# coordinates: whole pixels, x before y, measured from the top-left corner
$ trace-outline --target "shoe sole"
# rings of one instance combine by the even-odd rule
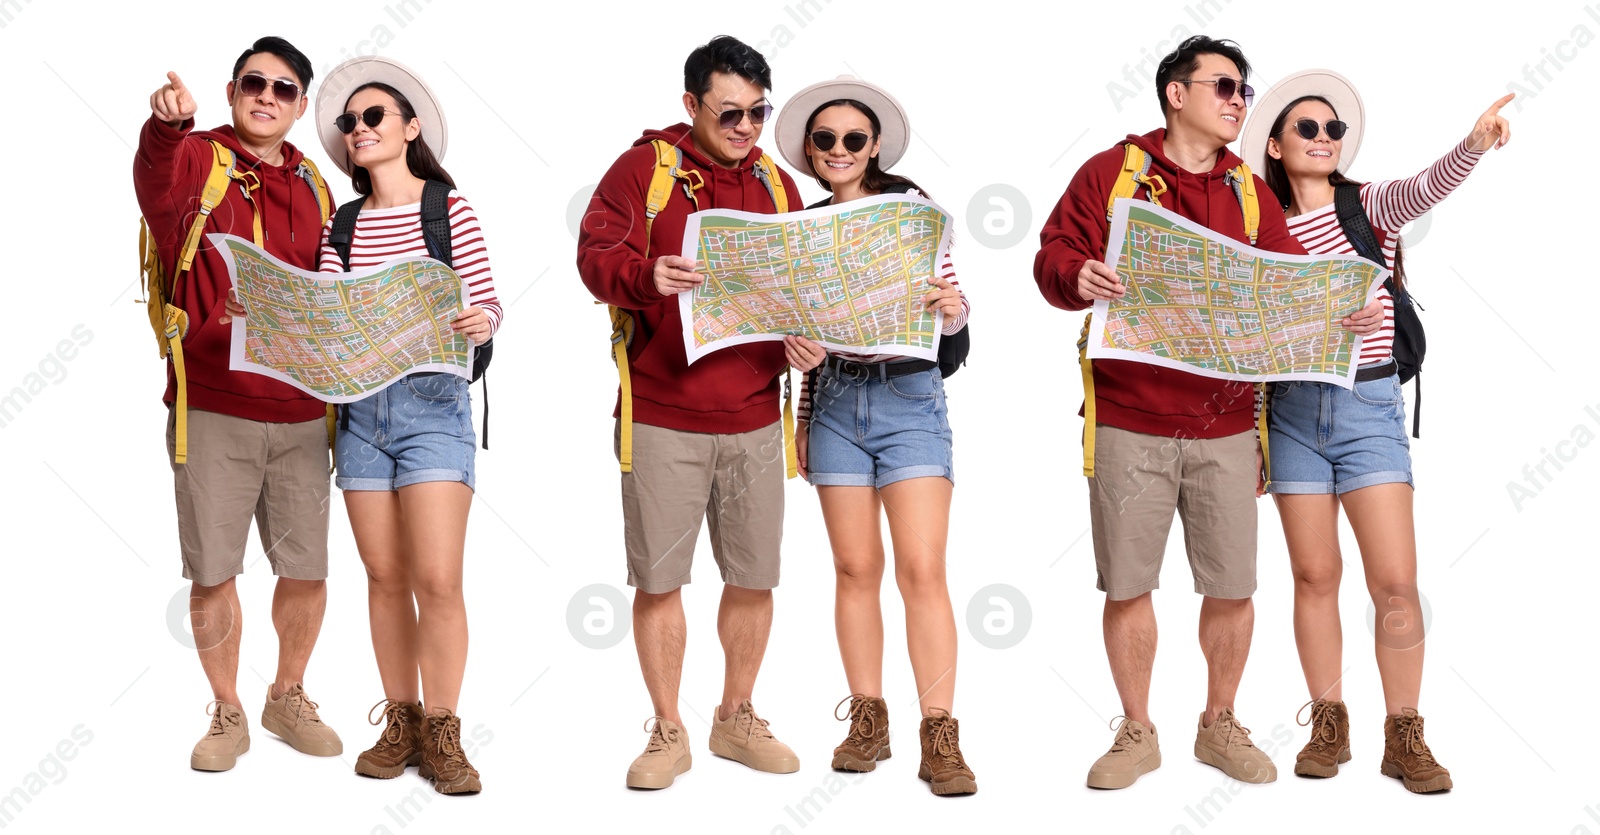
[[[876,768],[877,762],[891,758],[891,747],[885,744],[879,751],[875,759],[869,760],[862,760],[844,753],[837,754],[833,757],[831,768],[836,771],[861,772],[873,772]]]
[[[419,765],[419,776],[433,781],[436,793],[451,795],[462,794],[476,794],[481,792],[481,782],[478,778],[468,777],[464,780],[454,784],[449,784],[439,781],[435,772],[424,763]]]
[[[220,772],[231,770],[236,764],[238,756],[242,755],[248,752],[250,748],[249,736],[245,736],[239,749],[232,756],[215,756],[201,757],[191,753],[191,769],[199,771]]]
[[[1428,793],[1442,791],[1447,791],[1453,788],[1453,782],[1448,774],[1442,774],[1426,781],[1415,781],[1405,777],[1399,766],[1385,759],[1381,766],[1381,772],[1386,776],[1400,779],[1407,790],[1414,793]]]
[[[1142,776],[1155,770],[1161,766],[1161,755],[1157,752],[1136,765],[1131,775],[1119,775],[1114,778],[1107,776],[1098,777],[1091,771],[1086,784],[1091,788],[1112,790],[1126,788],[1132,785]]]
[[[771,761],[754,761],[747,759],[734,747],[719,737],[713,736],[710,740],[709,746],[712,753],[717,756],[735,761],[755,770],[767,773],[784,774],[799,771],[798,757],[781,758]]]
[[[1277,779],[1277,771],[1275,765],[1271,765],[1270,770],[1264,771],[1260,774],[1250,774],[1242,775],[1234,773],[1234,765],[1210,748],[1197,743],[1194,751],[1195,757],[1204,763],[1217,768],[1230,777],[1243,783],[1262,784],[1273,782]]]
[[[326,757],[332,757],[342,755],[342,741],[315,743],[304,742],[295,735],[276,717],[270,714],[262,715],[262,727],[282,739],[293,748],[300,752],[311,756]]]
[[[933,783],[931,771],[924,762],[919,768],[918,778],[929,783],[933,794],[942,796],[975,794],[978,790],[975,780],[963,777],[957,777],[938,783]]]
[[[421,760],[421,752],[416,752],[403,762],[393,766],[382,766],[376,765],[365,759],[359,758],[354,769],[358,775],[379,779],[392,779],[401,776],[408,767],[420,766]]]
[[[690,770],[692,763],[692,756],[686,752],[684,757],[671,772],[653,772],[639,773],[629,772],[626,779],[627,788],[640,789],[663,789],[671,786],[676,777]]]
[[[1307,759],[1298,761],[1295,766],[1294,773],[1299,776],[1319,778],[1330,778],[1336,776],[1339,771],[1338,765],[1352,760],[1349,748],[1343,748],[1336,759],[1336,764],[1329,766],[1325,766]]]

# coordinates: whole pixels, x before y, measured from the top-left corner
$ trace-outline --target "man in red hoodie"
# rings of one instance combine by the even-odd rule
[[[168,300],[185,311],[188,329],[182,338],[187,397],[187,463],[172,465],[185,578],[192,581],[191,618],[200,661],[213,691],[210,728],[191,753],[192,769],[224,772],[249,748],[248,727],[236,688],[242,616],[234,578],[241,573],[250,520],[255,518],[262,546],[278,578],[272,612],[279,639],[279,661],[262,716],[263,725],[304,753],[331,757],[343,752],[339,737],[321,721],[301,682],[323,620],[326,599],[329,463],[325,404],[288,385],[260,375],[229,370],[230,330],[223,303],[233,284],[223,257],[203,239],[189,270],[173,275],[215,158],[213,141],[231,150],[240,180],[230,181],[226,195],[205,221],[203,231],[252,238],[259,219],[262,243],[271,254],[292,265],[314,271],[323,222],[314,173],[285,135],[305,112],[312,67],[305,55],[280,37],[261,38],[239,57],[225,88],[232,124],[195,132],[196,99],[176,73],[150,97],[152,115],[143,128],[133,170],[136,195],[169,279]],[[170,362],[164,401],[174,404],[178,384]],[[167,423],[168,457],[174,456],[176,413],[171,411]]]
[[[1197,725],[1195,756],[1242,782],[1263,783],[1276,780],[1276,768],[1236,719],[1232,709],[1252,638],[1257,522],[1255,502],[1261,468],[1252,386],[1129,361],[1097,360],[1092,364],[1095,405],[1094,473],[1089,482],[1098,589],[1105,591],[1104,638],[1124,717],[1110,751],[1091,766],[1088,786],[1122,789],[1161,764],[1157,735],[1146,709],[1158,629],[1152,601],[1174,511],[1181,517],[1196,592],[1203,595],[1198,633],[1209,668],[1206,707]],[[1237,139],[1254,91],[1245,83],[1250,67],[1236,44],[1195,35],[1160,63],[1155,84],[1167,125],[1093,156],[1079,169],[1042,230],[1034,274],[1042,294],[1053,306],[1076,311],[1126,292],[1120,276],[1102,260],[1108,248],[1107,201],[1123,165],[1127,142],[1148,154],[1151,175],[1165,183],[1160,205],[1226,236],[1247,241],[1242,204],[1225,175],[1242,161],[1225,146]],[[1275,205],[1261,208],[1257,248],[1304,255]],[[1363,326],[1382,310],[1373,305],[1345,321],[1346,327]],[[1271,195],[1260,178],[1253,176],[1257,195]],[[1135,197],[1149,197],[1142,186]]]
[[[783,343],[761,342],[718,351],[687,365],[677,294],[701,284],[694,260],[680,253],[687,215],[696,210],[716,208],[770,213],[776,210],[773,192],[758,174],[758,138],[773,107],[767,102],[771,71],[759,51],[724,35],[694,50],[686,61],[683,106],[692,123],[646,132],[603,176],[581,228],[577,261],[583,281],[597,299],[620,309],[632,322],[627,354],[632,403],[631,472],[626,464],[621,478],[629,585],[636,587],[632,616],[637,650],[656,718],[647,748],[628,769],[627,786],[662,789],[690,767],[690,754],[678,706],[686,627],[680,589],[687,581],[702,519],[709,519],[713,554],[725,583],[717,622],[727,665],[722,700],[714,712],[710,746],[713,753],[770,773],[796,772],[799,761],[752,710],[751,696],[770,631],[782,528],[785,457],[779,406],[780,379],[788,363]],[[651,220],[646,218],[647,195],[658,158],[654,139],[676,146],[686,181],[675,182],[664,208]],[[781,185],[790,200],[799,200],[794,180],[780,170]],[[618,458],[624,460],[625,445],[619,397]]]

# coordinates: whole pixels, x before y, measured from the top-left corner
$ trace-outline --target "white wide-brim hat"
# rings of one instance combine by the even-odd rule
[[[1343,174],[1354,161],[1362,141],[1364,125],[1364,108],[1359,94],[1351,82],[1340,74],[1327,69],[1307,69],[1286,77],[1273,86],[1266,94],[1255,101],[1241,137],[1240,156],[1259,173],[1265,172],[1267,144],[1272,124],[1290,103],[1305,96],[1315,95],[1328,99],[1339,120],[1346,122],[1347,130],[1342,142],[1340,157],[1336,167]]]
[[[812,177],[816,176],[805,150],[807,122],[819,107],[831,101],[846,99],[860,102],[872,110],[880,125],[880,149],[878,157],[880,169],[888,170],[902,157],[909,143],[909,121],[903,106],[887,91],[849,75],[841,75],[835,79],[810,85],[794,95],[779,110],[774,129],[777,146],[781,154],[791,167]]]
[[[335,119],[344,112],[348,98],[361,86],[374,82],[386,84],[400,92],[411,105],[421,127],[421,135],[437,160],[444,160],[447,142],[447,129],[443,110],[430,87],[414,71],[386,56],[358,56],[342,63],[330,71],[316,92],[315,120],[319,138],[326,154],[348,176],[351,172],[344,136],[335,125]]]

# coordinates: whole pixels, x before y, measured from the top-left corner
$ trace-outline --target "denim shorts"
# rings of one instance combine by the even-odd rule
[[[948,421],[942,378],[937,368],[887,379],[868,374],[842,374],[825,366],[820,371],[812,397],[807,459],[808,482],[818,486],[869,486],[879,488],[906,479],[938,476],[953,481],[952,433]]]
[[[1404,483],[1414,487],[1401,386],[1398,374],[1354,384],[1353,390],[1326,383],[1295,381],[1274,383],[1269,421],[1270,492],[1285,494],[1341,494],[1377,484]]]
[[[454,374],[421,372],[412,374],[366,398],[341,406],[340,425],[336,440],[337,486],[346,491],[389,491],[424,482],[460,482],[475,488],[475,442],[467,380]]]

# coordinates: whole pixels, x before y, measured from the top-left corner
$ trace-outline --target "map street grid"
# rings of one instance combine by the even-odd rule
[[[786,334],[800,334],[833,349],[865,353],[888,353],[935,360],[943,316],[921,308],[921,299],[931,289],[937,258],[948,246],[949,216],[925,197],[895,195],[870,197],[840,205],[779,215],[710,210],[690,215],[681,252],[692,253],[706,281],[696,289],[679,294],[688,362],[721,348],[750,342],[780,340]]]
[[[1339,322],[1368,303],[1390,271],[1358,257],[1301,256],[1263,251],[1222,236],[1164,209],[1133,200],[1118,199],[1110,230],[1107,260],[1124,279],[1127,292],[1121,299],[1095,301],[1087,356],[1138,361],[1223,379],[1259,382],[1290,379],[1326,382],[1351,388],[1362,341]]]
[[[233,236],[209,235],[228,263],[236,295],[247,316],[232,323],[230,368],[275,378],[330,403],[358,401],[413,372],[442,372],[470,378],[473,350],[468,338],[452,331],[449,324],[461,313],[465,296],[460,276],[440,262],[424,258],[405,258],[346,273],[317,273],[290,267],[244,239]]]

